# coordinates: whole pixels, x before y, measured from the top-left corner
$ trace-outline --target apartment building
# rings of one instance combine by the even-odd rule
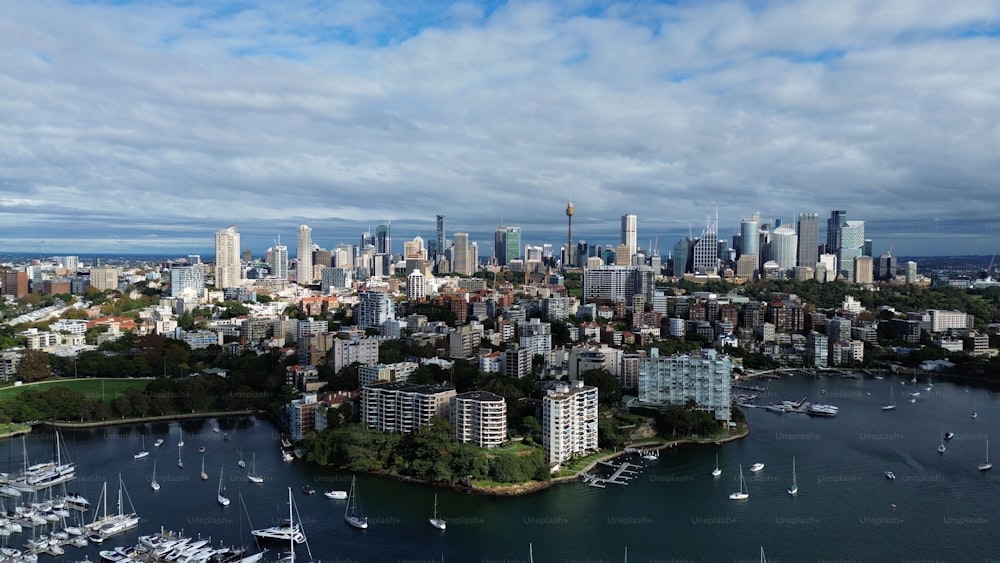
[[[598,451],[598,391],[596,387],[585,386],[581,380],[573,383],[558,382],[548,389],[542,401],[543,418],[542,422],[543,446],[547,463],[558,464],[576,457],[587,455]]]
[[[495,448],[503,444],[507,439],[506,402],[502,396],[484,391],[472,391],[455,395],[450,402],[450,415],[455,439],[463,443],[471,443],[483,448]]]
[[[451,399],[457,395],[453,384],[447,383],[431,385],[419,385],[396,381],[397,382],[381,382],[363,386],[361,390],[361,420],[365,427],[370,430],[383,432],[410,433],[429,423],[433,417],[448,418]]]

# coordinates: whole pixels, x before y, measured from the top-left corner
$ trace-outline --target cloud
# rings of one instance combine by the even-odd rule
[[[391,219],[395,241],[433,233],[435,214],[446,214],[449,233],[462,229],[487,249],[497,224],[521,225],[525,242],[563,244],[566,202],[575,204],[574,236],[595,243],[617,243],[619,215],[638,214],[640,241],[658,240],[661,251],[718,210],[722,238],[737,232],[739,219],[754,212],[789,223],[799,213],[847,209],[851,218],[864,220],[877,252],[893,243],[895,254],[994,253],[1000,136],[999,6],[992,2],[815,2],[541,3],[302,2],[126,3],[42,1],[7,5],[0,20],[0,215],[0,250],[25,250],[41,238],[68,252],[100,251],[110,224],[136,238],[136,251],[209,252],[215,231],[237,220],[245,244],[259,254],[280,233],[291,239],[296,225],[307,222],[322,247],[355,241],[371,226]]]

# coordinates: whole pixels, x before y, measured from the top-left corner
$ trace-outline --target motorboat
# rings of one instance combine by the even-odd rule
[[[345,500],[349,497],[347,491],[339,490],[332,490],[324,492],[324,496],[333,500]]]
[[[751,472],[758,472],[764,469],[765,465],[762,463],[757,462],[759,463],[754,463],[750,468]]]
[[[893,472],[891,471],[886,471],[885,473],[885,477],[890,480],[894,480],[896,478]]]

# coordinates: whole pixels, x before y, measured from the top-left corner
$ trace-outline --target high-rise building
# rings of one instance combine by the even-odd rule
[[[771,253],[771,259],[778,263],[783,275],[787,277],[788,273],[792,271],[796,264],[796,256],[798,244],[798,236],[793,228],[789,225],[783,225],[778,227],[772,232]]]
[[[797,265],[811,268],[815,268],[819,254],[818,250],[819,246],[818,235],[818,215],[815,213],[801,213],[798,217],[797,227],[798,241],[798,253]]]
[[[116,268],[104,267],[100,268],[90,268],[90,285],[101,291],[118,290],[118,281],[120,270]]]
[[[852,281],[859,284],[870,284],[874,282],[873,261],[872,257],[861,255],[854,258],[853,276]]]
[[[751,254],[754,255],[759,255],[759,236],[760,218],[756,213],[753,217],[743,219],[741,223],[741,229],[740,238],[742,246],[739,250],[741,255]]]
[[[854,280],[854,258],[863,255],[863,250],[865,241],[864,230],[864,221],[845,221],[839,232],[839,238],[840,246],[837,252],[840,272],[846,280]]]
[[[313,282],[312,241],[311,235],[312,229],[306,225],[300,225],[297,229],[297,237],[296,258],[298,262],[296,273],[298,284],[309,283]]]
[[[494,254],[498,265],[503,266],[509,265],[512,261],[520,259],[521,239],[521,232],[520,227],[515,227],[499,226],[495,233],[495,243]]]
[[[471,250],[469,243],[469,234],[466,232],[454,232],[454,260],[453,271],[461,275],[469,276],[473,273],[472,264]]]
[[[568,221],[568,231],[565,255],[563,258],[563,269],[570,265],[577,265],[578,260],[573,255],[572,219],[572,218],[575,213],[575,209],[572,202],[569,202],[565,211]]]
[[[391,255],[391,224],[388,223],[384,225],[378,225],[376,228],[374,241],[377,254],[382,254]]]
[[[702,234],[701,238],[694,244],[693,261],[693,268],[695,273],[716,274],[719,268],[718,239],[717,233],[718,229],[718,221],[716,216],[714,221],[709,217],[706,227]]]
[[[831,215],[827,222],[826,253],[837,253],[840,247],[841,235],[841,229],[847,221],[847,210],[836,210],[831,212]]]
[[[3,270],[0,276],[0,290],[2,295],[18,298],[27,296],[29,292],[29,283],[27,271]]]
[[[268,262],[272,276],[278,280],[288,280],[288,251],[287,246],[277,243],[270,248],[267,254]]]
[[[548,390],[542,401],[542,424],[543,448],[548,464],[554,464],[591,454],[598,450],[598,391],[596,387],[584,386],[582,380],[572,383],[558,382],[553,389]]]
[[[627,246],[627,255],[628,261],[638,251],[637,240],[637,216],[633,214],[626,214],[621,217],[621,233],[620,244]]]
[[[732,363],[728,356],[717,354],[713,349],[705,350],[699,355],[678,354],[671,356],[660,356],[658,348],[653,348],[648,357],[640,358],[637,378],[639,402],[648,405],[685,405],[689,401],[694,401],[697,409],[712,413],[716,420],[728,422],[731,418]]]
[[[217,232],[215,238],[215,284],[217,288],[224,289],[239,286],[242,273],[240,257],[240,235],[235,224]]]
[[[691,272],[693,242],[689,237],[684,237],[675,244],[670,258],[673,276],[680,277],[684,274]]]
[[[186,293],[195,296],[200,295],[205,286],[205,279],[203,266],[198,265],[192,266],[175,266],[170,269],[170,296],[175,298],[184,296]]]
[[[883,281],[893,280],[895,277],[897,269],[897,259],[887,252],[879,256],[875,266],[875,279]]]
[[[454,436],[457,441],[464,443],[472,443],[479,447],[486,448],[495,448],[501,446],[507,439],[506,402],[502,396],[484,391],[471,391],[459,394],[451,398],[450,413]]]
[[[389,319],[395,319],[395,303],[391,296],[387,293],[375,291],[363,291],[358,294],[358,316],[357,325],[359,329],[374,328],[381,328]]]
[[[436,215],[436,238],[434,242],[434,247],[431,251],[431,254],[436,261],[442,256],[446,248],[446,241],[445,222],[446,216],[442,215]]]
[[[905,280],[907,284],[912,284],[916,283],[918,275],[917,274],[917,263],[914,261],[908,261],[906,264],[906,269]]]
[[[425,276],[418,270],[413,270],[407,277],[406,295],[409,302],[414,302],[423,301],[426,297],[427,293],[426,280]]]

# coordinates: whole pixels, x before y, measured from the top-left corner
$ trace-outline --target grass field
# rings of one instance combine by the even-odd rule
[[[63,380],[54,380],[18,386],[10,386],[0,389],[0,400],[9,400],[14,399],[26,390],[31,389],[40,391],[54,387],[63,387],[79,393],[84,393],[90,396],[110,400],[120,395],[127,389],[133,389],[144,390],[149,383],[150,379],[65,379]]]

